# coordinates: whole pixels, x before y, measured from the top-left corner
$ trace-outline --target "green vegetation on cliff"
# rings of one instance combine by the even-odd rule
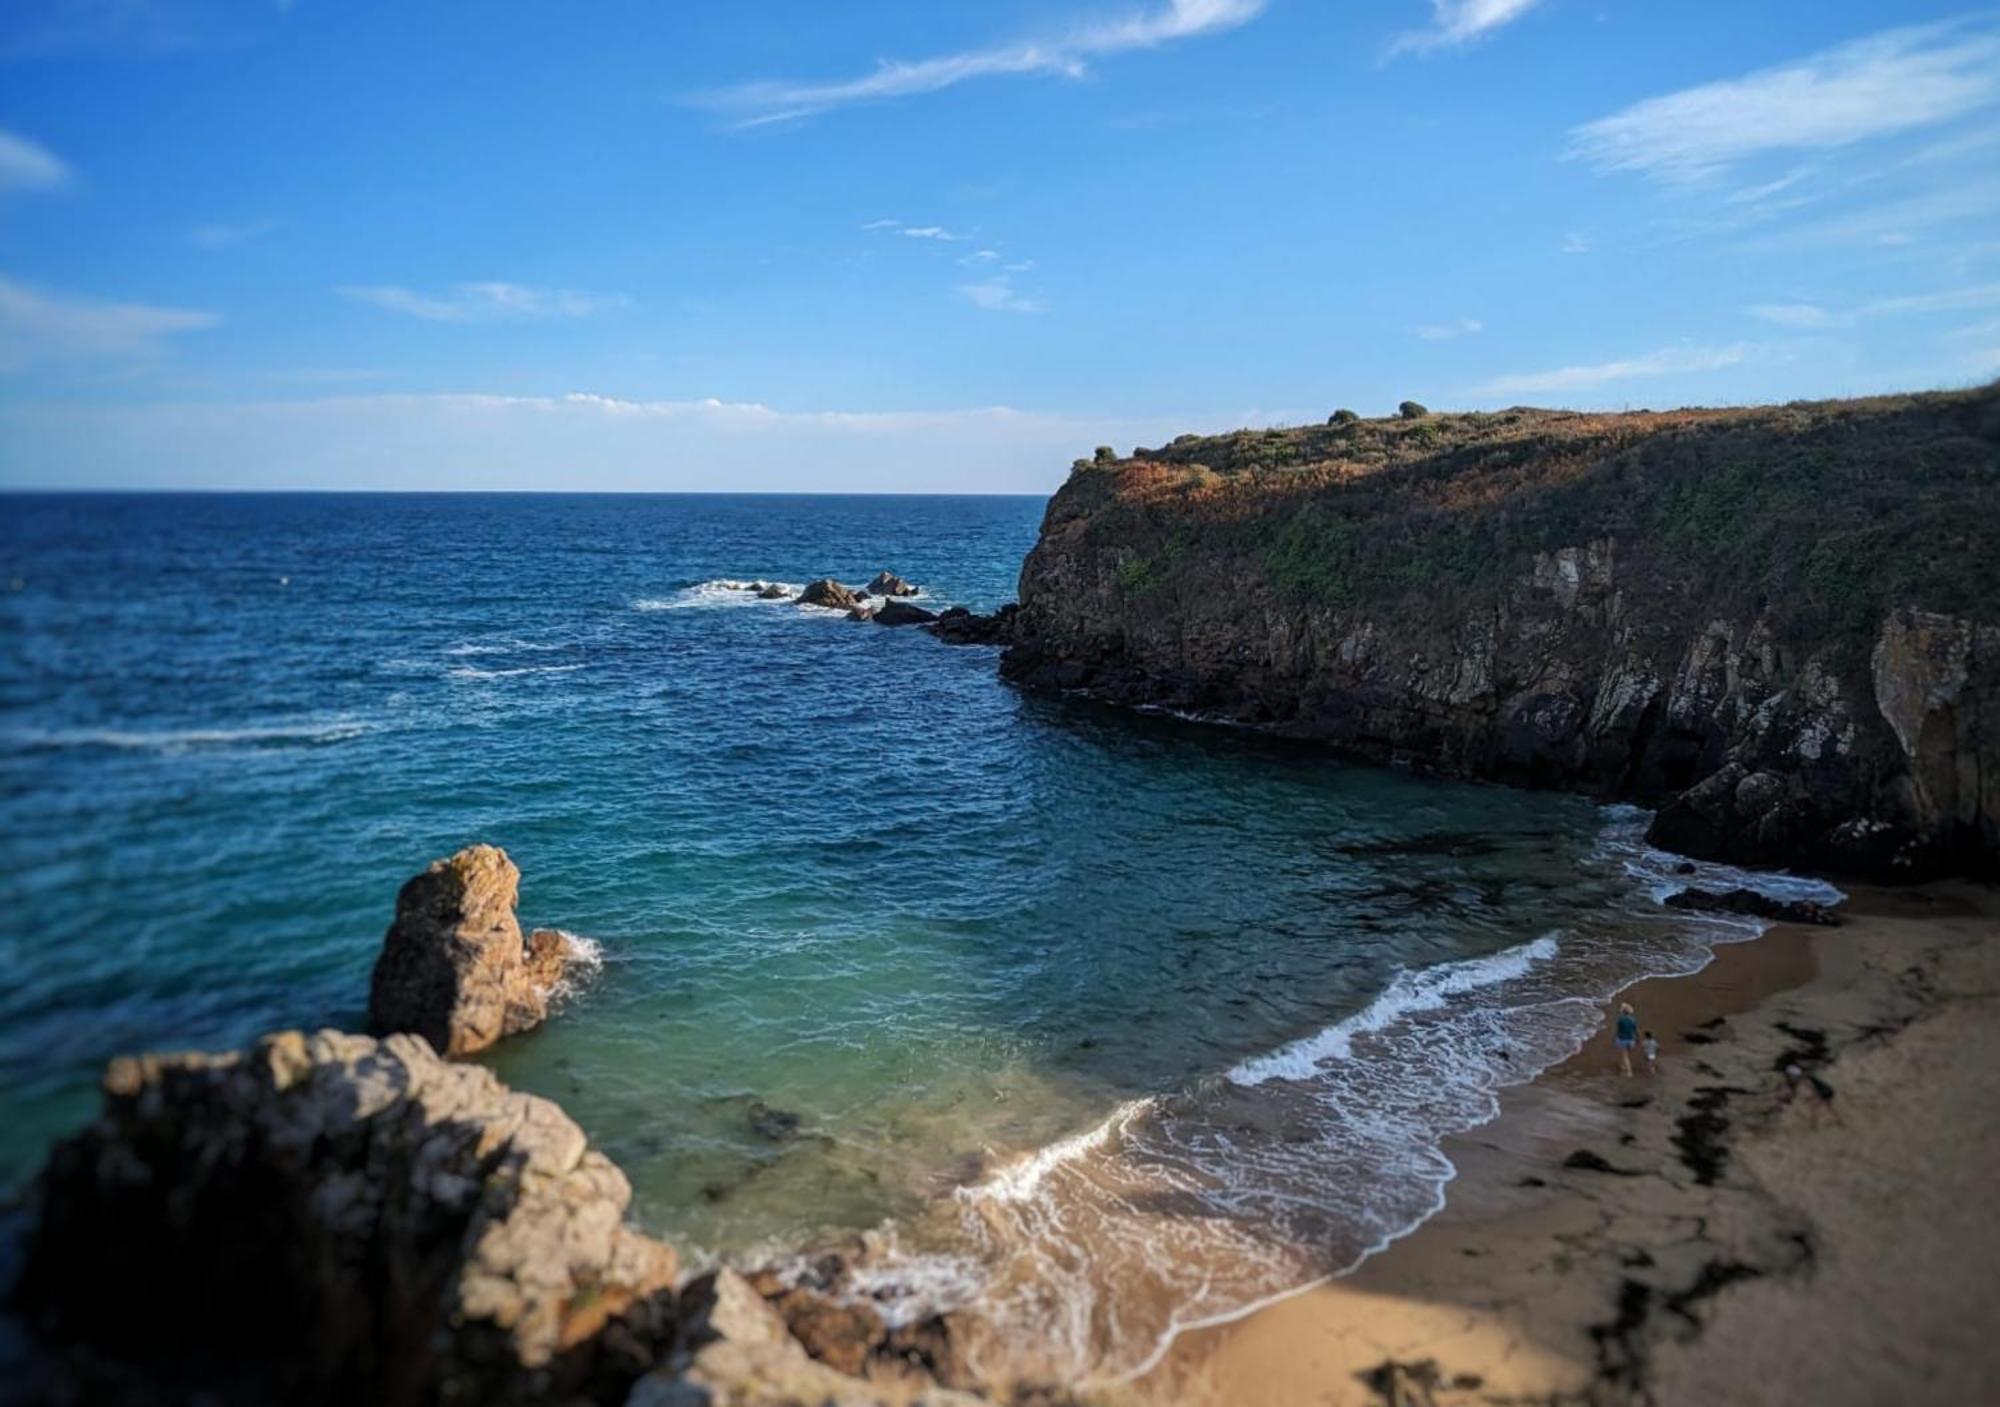
[[[1367,420],[1337,416],[1325,425],[1184,438],[1126,459],[1081,462],[1064,494],[1068,511],[1088,512],[1092,537],[1119,550],[1119,585],[1136,596],[1213,584],[1186,579],[1206,563],[1257,564],[1273,591],[1335,610],[1393,600],[1414,591],[1451,596],[1470,608],[1516,581],[1537,555],[1610,537],[1622,553],[1638,552],[1687,614],[1747,607],[1767,614],[1781,635],[1862,639],[1887,608],[1904,605],[1990,618],[2000,610],[2000,386],[1980,390],[1742,409],[1592,414],[1527,409]]]

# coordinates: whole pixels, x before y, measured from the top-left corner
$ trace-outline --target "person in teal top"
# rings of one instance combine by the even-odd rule
[[[1623,1075],[1630,1078],[1633,1074],[1631,1054],[1639,1036],[1639,1025],[1633,1007],[1628,1003],[1621,1003],[1614,1030],[1614,1041],[1619,1051],[1620,1064]]]

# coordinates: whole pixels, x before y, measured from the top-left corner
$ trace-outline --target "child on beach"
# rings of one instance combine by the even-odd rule
[[[1641,1046],[1647,1071],[1650,1076],[1657,1076],[1657,1060],[1659,1049],[1659,1043],[1654,1033],[1649,1030],[1644,1033]]]
[[[1628,1003],[1621,1003],[1614,1030],[1614,1042],[1619,1052],[1620,1067],[1623,1075],[1628,1078],[1634,1074],[1630,1057],[1638,1036],[1638,1025],[1633,1007]]]

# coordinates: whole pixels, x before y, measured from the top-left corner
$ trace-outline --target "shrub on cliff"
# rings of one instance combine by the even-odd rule
[[[1358,413],[1350,409],[1342,408],[1335,411],[1329,418],[1327,422],[1328,426],[1344,426],[1354,424],[1360,420]]]
[[[1094,450],[1094,459],[1099,464],[1115,462],[1119,457],[1112,446],[1101,445]]]
[[[1398,413],[1401,418],[1407,420],[1421,419],[1429,414],[1428,409],[1420,403],[1410,400],[1405,400],[1399,404]]]

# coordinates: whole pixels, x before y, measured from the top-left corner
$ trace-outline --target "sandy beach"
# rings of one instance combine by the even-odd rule
[[[1854,891],[1835,930],[1779,925],[1754,942],[1725,946],[1699,975],[1640,983],[1623,995],[1662,1043],[1658,1077],[1621,1077],[1608,1033],[1535,1083],[1507,1092],[1499,1119],[1446,1145],[1459,1171],[1441,1213],[1349,1274],[1232,1323],[1183,1335],[1166,1361],[1114,1400],[1153,1407],[1316,1407],[1352,1403],[1863,1404],[2000,1401],[2000,1217],[1991,1206],[2000,1123],[2000,891],[1968,884]],[[1780,1070],[1791,1061],[1818,1072],[1836,1091],[1831,1107],[1786,1098]]]

